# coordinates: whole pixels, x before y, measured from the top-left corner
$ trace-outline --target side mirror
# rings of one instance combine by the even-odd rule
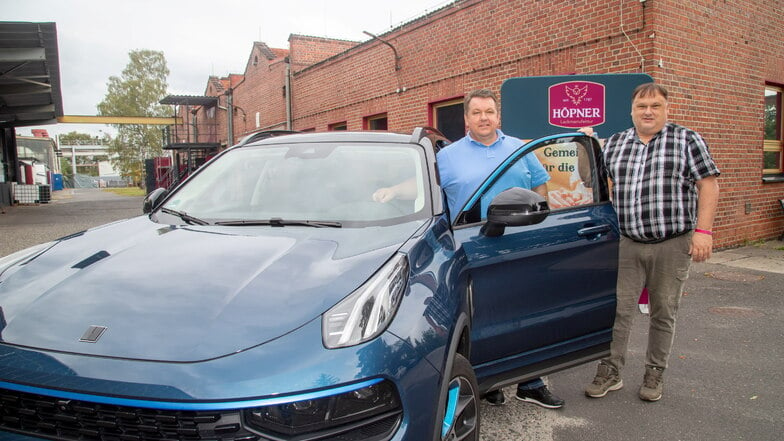
[[[504,234],[505,226],[521,226],[537,224],[543,221],[550,213],[547,201],[540,195],[534,191],[517,187],[513,187],[502,192],[495,197],[488,208],[487,223],[481,228],[481,233],[489,237],[496,237]]]
[[[165,198],[168,194],[168,189],[162,188],[157,188],[148,194],[143,201],[143,213],[148,214],[160,204]]]

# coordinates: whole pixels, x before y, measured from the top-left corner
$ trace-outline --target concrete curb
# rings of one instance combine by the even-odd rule
[[[714,252],[707,263],[712,264],[717,264],[731,267],[784,274],[784,242],[777,240],[771,240],[758,244],[754,244],[732,249]]]

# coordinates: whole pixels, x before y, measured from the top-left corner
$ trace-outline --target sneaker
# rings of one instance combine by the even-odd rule
[[[591,385],[590,385],[585,389],[585,393],[588,397],[597,398],[603,397],[610,391],[620,390],[623,386],[623,383],[616,370],[610,366],[600,361],[596,375]]]
[[[563,407],[565,403],[565,401],[551,393],[546,386],[534,389],[517,389],[516,398],[519,400],[532,403],[548,409],[555,409]]]
[[[488,392],[484,397],[487,402],[491,405],[496,406],[500,406],[505,404],[505,396],[502,390],[498,389],[493,391]]]
[[[649,304],[647,303],[639,303],[638,306],[640,313],[645,315],[649,315],[650,311]]]
[[[644,377],[643,383],[639,391],[639,399],[646,401],[657,401],[662,398],[663,381],[662,377],[663,369],[661,368],[650,366],[646,366],[646,371]]]

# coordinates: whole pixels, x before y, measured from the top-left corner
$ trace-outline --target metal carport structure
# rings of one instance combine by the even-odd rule
[[[16,181],[19,167],[16,150],[15,127],[52,124],[57,122],[57,118],[63,116],[56,23],[12,22],[0,22],[0,135],[0,146],[2,150],[2,175],[0,181],[12,182]]]

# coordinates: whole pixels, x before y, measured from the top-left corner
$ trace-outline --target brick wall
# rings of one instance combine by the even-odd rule
[[[286,107],[284,93],[285,78],[287,65],[285,61],[289,51],[277,49],[271,49],[263,43],[255,42],[244,72],[244,81],[236,86],[233,93],[233,102],[235,107],[234,122],[235,143],[247,134],[261,130],[279,129],[285,128],[286,120]]]
[[[784,183],[762,184],[762,103],[765,81],[784,84],[784,17],[776,2],[754,1],[734,2],[657,0],[637,1],[535,1],[465,0],[456,2],[378,37],[394,45],[400,57],[398,71],[391,47],[371,39],[348,51],[296,73],[293,77],[294,128],[326,130],[329,124],[346,120],[350,130],[362,129],[362,117],[386,111],[390,130],[405,131],[428,123],[428,103],[457,96],[477,87],[488,87],[498,92],[504,79],[519,76],[646,72],[671,91],[671,120],[699,131],[706,139],[723,173],[720,182],[722,192],[715,225],[717,246],[724,247],[779,235],[784,228],[784,218],[776,200],[784,196]]]
[[[705,137],[722,172],[720,180],[721,193],[715,226],[718,246],[738,245],[748,241],[776,237],[784,231],[784,218],[777,199],[784,197],[784,183],[761,183],[763,94],[766,81],[784,85],[784,15],[780,2],[752,1],[732,2],[656,0],[647,2],[650,10],[650,32],[656,33],[653,60],[661,60],[663,68],[657,68],[654,78],[669,88],[672,96],[671,120],[695,129]]]
[[[784,217],[776,200],[784,196],[784,182],[761,183],[763,94],[766,81],[784,85],[784,13],[778,1],[652,0],[553,0],[459,0],[378,36],[395,47],[399,60],[389,46],[373,38],[361,43],[294,35],[288,40],[292,74],[292,116],[294,129],[325,131],[331,123],[346,121],[349,130],[362,130],[363,117],[386,112],[390,131],[406,131],[429,122],[429,103],[462,96],[468,91],[483,86],[499,92],[502,82],[509,77],[575,74],[646,72],[671,91],[671,120],[699,131],[706,139],[722,171],[720,203],[715,225],[717,248],[778,236],[784,228]],[[286,118],[282,89],[285,82],[285,59],[279,49],[272,58],[259,58],[258,67],[251,64],[255,53],[265,48],[255,44],[242,84],[237,88],[234,101],[246,111],[245,131],[254,129],[253,113],[261,112],[262,128],[279,128]]]
[[[350,129],[361,128],[361,117],[387,111],[391,130],[406,130],[429,121],[427,103],[462,95],[469,89],[487,87],[499,92],[503,79],[519,76],[578,73],[639,72],[640,58],[624,36],[624,30],[641,50],[652,52],[653,43],[642,38],[643,8],[639,2],[615,1],[612,8],[589,1],[548,2],[534,1],[509,2],[493,0],[461,0],[379,37],[394,45],[400,58],[397,71],[392,48],[372,38],[350,50],[295,74],[293,88],[295,128],[307,126],[322,130],[331,122],[347,119]]]
[[[357,45],[357,42],[294,34],[289,37],[290,58],[292,66],[292,70],[296,72],[341,53]]]

